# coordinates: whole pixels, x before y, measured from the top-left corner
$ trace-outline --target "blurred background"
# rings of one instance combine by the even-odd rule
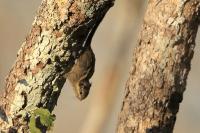
[[[92,46],[96,56],[96,70],[92,79],[92,86],[89,97],[82,102],[78,101],[75,97],[71,87],[68,83],[65,84],[58,102],[58,104],[54,111],[56,115],[55,128],[50,132],[57,133],[114,133],[116,127],[118,115],[121,106],[124,93],[124,88],[129,72],[133,49],[137,42],[137,38],[145,8],[145,4],[144,1],[138,0],[117,0],[113,8],[110,9],[97,31],[92,42]],[[16,54],[26,36],[30,32],[31,25],[41,0],[22,0],[18,1],[4,0],[0,0],[0,88],[3,88],[4,80],[16,58]],[[198,34],[194,57],[192,61],[192,68],[188,80],[187,89],[184,95],[184,99],[181,105],[178,115],[174,133],[190,133],[188,132],[196,133],[200,131],[200,106],[198,101],[200,101],[200,88],[199,90],[200,82],[200,61],[198,58],[200,55],[200,36]]]

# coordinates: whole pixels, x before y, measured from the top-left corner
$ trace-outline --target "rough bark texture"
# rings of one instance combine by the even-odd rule
[[[87,41],[92,38],[94,29],[100,22],[108,10],[113,4],[113,0],[43,0],[41,4],[36,17],[32,25],[31,33],[30,32],[18,53],[16,61],[7,78],[6,82],[5,93],[1,98],[0,123],[0,132],[30,132],[30,123],[33,118],[39,115],[40,118],[34,118],[35,119],[40,119],[39,123],[43,118],[38,114],[43,114],[48,116],[47,108],[50,113],[54,109],[62,87],[66,80],[63,76],[68,72],[73,65],[75,61],[84,50]],[[33,120],[31,125],[33,130],[37,128],[40,131],[45,132],[49,125],[38,124],[37,120]]]
[[[127,82],[125,95],[119,119],[117,130],[118,133],[172,133],[175,122],[177,113],[179,109],[179,105],[183,98],[183,93],[186,87],[186,81],[190,68],[190,63],[193,56],[196,35],[199,23],[200,13],[200,0],[149,0],[140,35],[139,43],[134,52],[134,57],[129,79]]]

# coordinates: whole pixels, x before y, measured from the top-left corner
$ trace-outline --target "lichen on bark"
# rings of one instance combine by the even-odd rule
[[[53,110],[65,81],[64,75],[68,72],[73,65],[75,61],[85,49],[88,38],[92,38],[91,30],[94,30],[95,26],[98,25],[108,10],[113,4],[113,0],[62,0],[42,0],[42,1],[34,21],[29,35],[27,36],[18,53],[16,61],[9,74],[6,81],[5,92],[1,99],[1,112],[8,120],[0,119],[0,128],[2,132],[11,132],[9,131],[18,132],[29,132],[28,124],[30,120],[30,112],[42,108],[47,109],[51,112]]]

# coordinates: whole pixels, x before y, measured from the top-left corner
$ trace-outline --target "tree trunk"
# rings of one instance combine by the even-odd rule
[[[89,0],[43,0],[33,23],[31,31],[22,45],[17,55],[17,59],[6,80],[5,92],[3,96],[1,96],[0,121],[0,132],[46,132],[50,127],[54,118],[50,113],[54,109],[62,87],[66,80],[63,76],[69,71],[80,54],[84,52],[88,41],[90,41],[96,28],[108,10],[113,4],[113,0],[97,0],[93,1]]]
[[[173,132],[173,128],[175,123],[177,113],[179,109],[179,105],[183,98],[183,93],[185,89],[187,76],[189,72],[191,60],[193,56],[196,35],[200,19],[200,0],[149,0],[141,31],[138,45],[134,51],[134,56],[129,79],[127,80],[125,95],[119,118],[117,130],[118,133],[169,133]]]

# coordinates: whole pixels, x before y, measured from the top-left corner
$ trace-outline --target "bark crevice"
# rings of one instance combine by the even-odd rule
[[[141,133],[157,133],[161,132],[168,133],[172,133],[176,119],[176,115],[179,109],[179,105],[183,99],[183,93],[186,87],[186,80],[191,67],[191,60],[193,56],[195,44],[195,40],[199,23],[200,2],[197,0],[187,0],[183,1],[179,0],[175,1],[161,0],[160,1],[154,0],[149,0],[140,34],[138,46],[134,49],[134,55],[131,68],[130,76],[125,87],[126,91],[118,122],[117,132],[122,133],[130,132]]]
[[[12,132],[11,130],[19,132],[29,132],[29,127],[28,123],[34,127],[36,120],[30,121],[36,113],[42,114],[49,117],[45,118],[50,120],[51,116],[46,115],[53,110],[57,102],[58,97],[65,82],[64,76],[72,67],[77,58],[83,53],[88,44],[86,42],[91,40],[96,29],[106,13],[113,4],[113,0],[82,1],[78,0],[74,1],[62,0],[42,0],[42,1],[34,21],[30,32],[25,41],[22,45],[17,55],[17,58],[7,78],[5,88],[5,92],[3,96],[1,96],[1,102],[0,104],[1,108],[0,115],[5,119],[0,119],[0,130],[3,132]],[[48,127],[45,128],[41,127],[40,130],[45,131]],[[34,129],[38,131],[37,128]]]

